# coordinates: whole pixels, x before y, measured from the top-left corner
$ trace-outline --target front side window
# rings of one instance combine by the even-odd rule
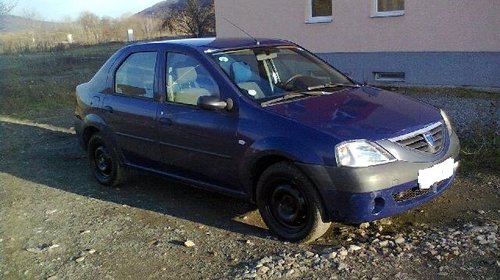
[[[129,56],[120,66],[116,72],[115,77],[115,83],[114,87],[115,93],[136,97],[149,98],[154,98],[154,91],[155,71],[157,56],[157,52],[141,52],[139,53],[135,53]]]
[[[306,23],[317,23],[332,22],[332,0],[307,0],[307,12]]]
[[[336,85],[353,86],[352,82],[343,75],[330,66],[301,48],[285,47],[258,47],[245,49],[224,51],[212,54],[213,58],[241,91],[251,98],[261,102],[291,93],[298,92],[316,91],[323,88],[338,90]]]
[[[405,7],[405,1],[403,0],[372,0],[372,16],[374,17],[395,16],[399,16],[404,15]]]
[[[167,100],[171,102],[189,105],[196,105],[199,97],[202,96],[220,96],[217,83],[203,65],[201,65],[199,61],[192,57],[181,53],[168,53],[167,58],[167,78],[166,76],[167,83],[166,88],[167,96]]]

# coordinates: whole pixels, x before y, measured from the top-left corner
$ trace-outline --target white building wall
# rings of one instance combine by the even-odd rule
[[[346,52],[494,52],[500,51],[500,0],[405,0],[405,15],[396,17],[371,17],[372,7],[372,0],[333,0],[333,22],[327,23],[306,24],[307,0],[216,0],[217,37],[241,37],[245,35],[230,25],[224,17],[256,37],[272,37],[289,39],[317,53]]]

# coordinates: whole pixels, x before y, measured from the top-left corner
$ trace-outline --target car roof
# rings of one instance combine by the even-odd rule
[[[197,49],[203,51],[210,50],[214,51],[228,49],[245,48],[249,48],[258,46],[281,45],[294,45],[292,42],[284,40],[277,39],[263,38],[217,38],[211,37],[213,38],[193,38],[179,39],[158,41],[146,42],[135,44],[132,46],[143,45],[153,45],[157,44],[172,45],[180,45]]]

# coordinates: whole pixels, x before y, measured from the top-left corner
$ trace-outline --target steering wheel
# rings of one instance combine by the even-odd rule
[[[294,75],[287,80],[283,85],[285,89],[293,89],[292,84],[294,82],[300,78],[305,77],[307,77],[301,74],[297,74],[295,75]]]

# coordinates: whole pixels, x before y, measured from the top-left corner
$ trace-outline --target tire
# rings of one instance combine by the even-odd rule
[[[125,169],[120,165],[118,156],[116,152],[105,140],[100,133],[95,133],[90,139],[88,143],[88,156],[92,173],[99,183],[106,186],[115,187],[121,184],[125,179]]]
[[[288,241],[296,242],[309,243],[314,241],[326,233],[332,223],[323,221],[321,217],[322,203],[313,185],[303,172],[292,164],[287,162],[279,162],[266,169],[261,176],[257,185],[256,200],[261,215],[268,228],[281,238]]]

